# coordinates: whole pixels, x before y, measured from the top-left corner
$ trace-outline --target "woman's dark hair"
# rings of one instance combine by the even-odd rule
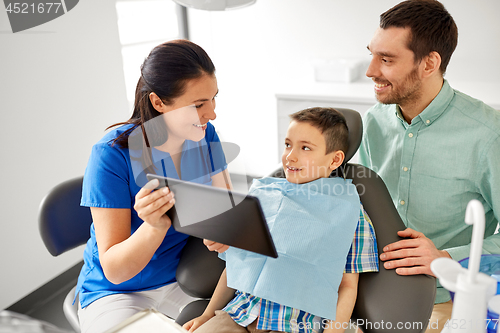
[[[166,105],[171,105],[175,99],[185,93],[185,85],[188,80],[195,79],[205,75],[214,75],[215,67],[207,53],[198,45],[187,40],[173,40],[156,46],[150,53],[141,66],[141,74],[136,87],[134,107],[132,115],[128,121],[115,124],[107,128],[133,123],[132,127],[114,139],[112,143],[128,149],[128,137],[137,127],[141,126],[146,146],[150,148],[165,143],[168,136],[166,128],[158,128],[162,122],[157,122],[146,131],[144,127],[145,123],[161,114],[152,106],[149,96],[153,91]]]
[[[349,147],[348,133],[349,134],[346,120],[344,116],[338,111],[332,108],[322,107],[314,107],[299,111],[290,115],[291,120],[307,123],[316,128],[321,132],[325,139],[326,146],[326,150],[325,154],[328,154],[334,151],[339,150],[343,151],[345,155]]]
[[[434,0],[408,0],[400,3],[380,15],[380,28],[385,29],[390,27],[407,28],[411,28],[411,33],[408,43],[408,47],[414,54],[415,63],[417,63],[432,52],[435,51],[440,54],[441,58],[440,70],[443,75],[446,71],[447,66],[457,45],[458,39],[458,29],[452,17],[442,4],[438,1]]]

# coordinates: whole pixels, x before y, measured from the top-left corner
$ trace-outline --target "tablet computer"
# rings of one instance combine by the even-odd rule
[[[216,187],[151,174],[147,174],[147,180],[158,179],[160,183],[158,188],[168,186],[175,196],[175,204],[166,214],[171,218],[173,227],[176,231],[200,238],[206,239],[271,257],[277,259],[278,255],[258,199],[253,196]]]

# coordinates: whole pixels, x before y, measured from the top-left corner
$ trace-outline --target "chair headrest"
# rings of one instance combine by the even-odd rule
[[[39,229],[43,242],[50,253],[55,256],[86,243],[90,236],[90,227],[92,223],[92,216],[89,208],[80,205],[83,177],[78,177],[64,182],[51,189],[41,202],[39,210]]]
[[[343,114],[346,119],[347,124],[349,131],[349,148],[346,154],[345,158],[344,163],[347,163],[354,156],[358,149],[360,145],[362,138],[363,129],[362,120],[360,113],[351,109],[343,108],[334,108],[338,111]]]
[[[343,114],[346,120],[349,132],[348,138],[349,142],[349,148],[346,154],[344,161],[344,165],[354,156],[358,149],[360,145],[362,138],[363,128],[361,115],[358,112],[351,109],[343,108],[334,108],[338,111]],[[280,162],[279,167],[272,172],[266,175],[266,177],[279,177],[284,178],[285,176],[283,168]],[[342,168],[338,168],[333,171],[331,177],[338,177],[343,176]]]

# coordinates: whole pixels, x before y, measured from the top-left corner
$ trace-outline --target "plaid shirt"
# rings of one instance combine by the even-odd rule
[[[250,294],[237,291],[235,296],[223,310],[227,312],[235,322],[244,327],[248,325],[258,318],[257,329],[264,330],[270,330],[294,333],[318,333],[323,326],[323,318],[313,315],[309,313],[250,295]],[[376,272],[379,268],[378,261],[378,254],[374,229],[370,219],[361,205],[359,223],[355,232],[352,244],[348,254],[344,273],[350,273]]]

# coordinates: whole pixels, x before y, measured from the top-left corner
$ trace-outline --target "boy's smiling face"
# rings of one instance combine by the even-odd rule
[[[289,182],[301,184],[316,180],[316,179],[329,177],[330,173],[343,163],[344,157],[344,153],[339,150],[326,154],[326,144],[324,136],[317,128],[306,122],[300,122],[292,120],[288,128],[285,141],[285,147],[282,157],[282,162],[286,177]]]

